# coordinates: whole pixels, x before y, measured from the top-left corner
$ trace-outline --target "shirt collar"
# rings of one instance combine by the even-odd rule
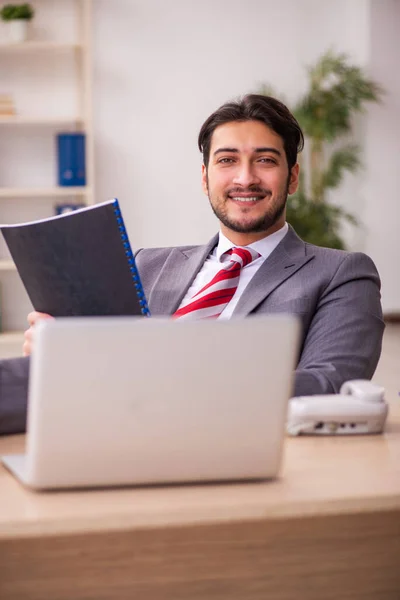
[[[281,229],[269,235],[262,239],[248,245],[251,248],[257,251],[262,256],[264,260],[269,256],[276,247],[283,239],[287,233],[289,228],[287,223],[285,222]],[[218,244],[216,250],[216,256],[217,260],[220,260],[222,255],[236,245],[233,243],[220,231]]]

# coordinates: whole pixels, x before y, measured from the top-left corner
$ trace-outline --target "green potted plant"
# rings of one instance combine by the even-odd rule
[[[379,102],[383,92],[379,85],[368,78],[360,68],[349,63],[348,57],[344,54],[338,54],[328,51],[308,71],[309,89],[294,108],[293,112],[302,128],[306,139],[306,147],[300,158],[302,174],[298,192],[289,199],[287,210],[287,220],[304,240],[318,245],[342,249],[346,246],[342,237],[342,225],[345,220],[356,225],[358,220],[349,212],[331,203],[327,196],[328,192],[339,187],[346,171],[354,173],[361,167],[360,148],[350,140],[353,132],[353,118],[356,113],[362,112],[367,102]],[[269,88],[265,85],[260,93],[271,93]]]
[[[34,11],[32,7],[28,2],[23,4],[6,4],[1,8],[0,15],[2,20],[7,23],[9,41],[12,43],[21,43],[27,39],[28,24],[34,15]]]

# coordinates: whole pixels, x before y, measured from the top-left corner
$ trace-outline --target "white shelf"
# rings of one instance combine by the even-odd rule
[[[80,117],[73,118],[69,117],[64,118],[62,117],[48,117],[16,115],[7,116],[5,115],[0,115],[0,124],[10,125],[14,125],[55,126],[82,126],[84,122],[84,119]]]
[[[92,0],[65,0],[59,2],[51,1],[52,9],[41,22],[38,18],[36,32],[41,39],[29,39],[22,43],[11,43],[1,35],[0,44],[0,69],[3,62],[9,67],[13,75],[11,88],[2,90],[4,97],[3,110],[7,110],[7,95],[16,106],[21,105],[21,110],[12,115],[0,114],[0,135],[20,140],[28,135],[38,135],[48,138],[61,131],[85,131],[85,143],[86,186],[70,187],[57,185],[59,179],[44,176],[30,179],[22,163],[30,159],[28,144],[32,141],[22,139],[20,156],[16,147],[11,143],[9,154],[7,143],[4,147],[0,161],[2,172],[7,173],[8,164],[14,167],[13,176],[0,182],[0,211],[4,211],[2,222],[23,222],[35,220],[35,205],[39,211],[37,218],[49,210],[53,217],[54,210],[52,205],[65,202],[91,206],[94,202],[94,171],[92,61]],[[8,332],[23,326],[26,316],[21,310],[26,311],[26,302],[19,298],[15,289],[15,305],[12,311],[4,310],[1,326],[8,333],[0,334],[0,357],[22,355],[23,332]],[[14,302],[13,288],[17,270],[10,256],[4,252],[0,265],[1,285],[5,302]],[[62,82],[65,87],[65,102],[60,89],[52,98],[53,76],[59,74],[63,77]],[[39,144],[37,161],[31,163],[40,165],[40,157],[46,162],[46,153],[51,147]],[[46,3],[37,2],[37,10],[46,13]],[[52,157],[56,163],[56,148],[52,143]],[[41,172],[47,174],[47,162]],[[19,161],[21,175],[17,172]]]
[[[15,271],[16,269],[16,267],[12,259],[0,259],[0,271]]]
[[[24,331],[8,331],[0,334],[0,359],[5,359],[18,357],[23,355]]]
[[[47,41],[29,41],[22,43],[0,43],[0,53],[20,53],[43,52],[68,51],[75,51],[83,49],[83,44],[77,43],[66,43]]]
[[[0,333],[0,344],[17,343],[21,342],[23,340],[24,336],[24,332],[22,331],[12,331],[10,332],[6,332]],[[28,328],[28,323],[27,326]]]
[[[73,187],[69,187],[36,188],[35,187],[29,188],[19,188],[15,187],[5,188],[0,188],[0,198],[16,198],[31,197],[33,198],[54,197],[83,196],[90,195],[91,190],[88,186]]]

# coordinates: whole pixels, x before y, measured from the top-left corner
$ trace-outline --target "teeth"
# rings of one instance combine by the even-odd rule
[[[240,197],[232,197],[233,200],[243,202],[253,202],[258,200],[260,198],[256,197],[246,197],[248,198]]]

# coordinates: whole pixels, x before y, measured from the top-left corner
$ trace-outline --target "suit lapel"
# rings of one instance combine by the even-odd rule
[[[314,254],[307,254],[305,244],[296,234],[290,226],[288,233],[267,259],[254,276],[246,288],[235,309],[234,315],[246,315],[256,308],[268,295],[307,263],[314,258]],[[165,263],[149,297],[150,310],[154,315],[161,314],[173,314],[179,306],[184,296],[203,265],[206,259],[218,242],[218,233],[209,243],[203,246],[192,247],[186,250],[177,248],[173,249]]]
[[[150,295],[149,300],[150,309],[153,314],[173,314],[179,306],[184,296],[200,270],[209,254],[218,243],[218,235],[216,235],[207,245],[192,247],[187,250],[177,248],[173,249],[165,263],[157,281]]]
[[[234,311],[234,315],[246,315],[256,308],[268,295],[307,263],[314,258],[314,254],[306,254],[306,245],[297,235],[290,226],[289,231],[285,237],[266,260],[253,277],[244,291]]]

